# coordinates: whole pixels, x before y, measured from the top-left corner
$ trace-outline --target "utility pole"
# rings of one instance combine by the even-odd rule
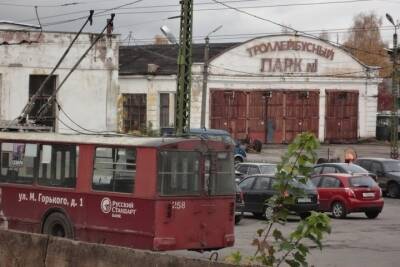
[[[209,50],[209,38],[208,34],[205,38],[204,56],[203,75],[202,97],[201,114],[201,120],[200,127],[202,128],[206,128],[205,124],[206,106],[207,92],[208,72]]]
[[[203,73],[203,79],[202,96],[201,117],[201,122],[200,124],[201,128],[205,128],[206,107],[207,97],[207,89],[208,77],[209,57],[209,36],[217,31],[222,28],[222,24],[208,34],[205,38],[204,58]]]
[[[191,90],[191,78],[192,56],[192,42],[193,8],[193,0],[181,0],[181,10],[180,33],[179,43],[178,66],[177,82],[176,109],[176,114],[175,129],[177,135],[181,135],[190,131],[190,112]]]
[[[393,106],[392,112],[391,131],[391,144],[390,157],[397,160],[399,156],[398,149],[398,98],[399,94],[398,90],[397,67],[397,29],[398,25],[395,24],[392,18],[389,14],[386,14],[386,17],[390,23],[394,26],[395,30],[393,37],[393,50],[392,54],[393,58],[392,84]]]

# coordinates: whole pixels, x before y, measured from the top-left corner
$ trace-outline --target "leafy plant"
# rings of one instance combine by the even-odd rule
[[[280,266],[284,263],[294,267],[303,266],[308,266],[307,255],[309,254],[311,245],[315,245],[322,249],[322,240],[325,233],[330,233],[330,218],[325,214],[311,211],[311,215],[299,223],[294,231],[285,236],[278,228],[274,228],[274,225],[285,224],[287,220],[289,213],[287,205],[294,204],[296,199],[305,195],[304,190],[295,185],[301,183],[306,184],[310,173],[312,169],[312,165],[316,160],[317,156],[315,150],[320,144],[313,134],[309,133],[302,133],[297,136],[293,142],[289,145],[286,153],[282,158],[277,171],[274,187],[277,193],[266,202],[268,209],[272,211],[267,221],[266,227],[257,230],[255,238],[252,243],[256,248],[254,255],[249,257],[243,257],[239,251],[230,255],[227,260],[232,263],[259,264],[267,266]]]

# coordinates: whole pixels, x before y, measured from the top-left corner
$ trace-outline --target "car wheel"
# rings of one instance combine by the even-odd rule
[[[262,142],[260,140],[256,139],[255,141],[254,139],[253,146],[255,151],[257,152],[261,152],[262,148]]]
[[[235,225],[239,224],[239,223],[243,217],[242,215],[235,215]]]
[[[244,160],[240,157],[235,157],[234,159],[234,163],[235,165],[239,163],[242,163],[243,161]]]
[[[380,213],[380,211],[366,211],[365,213],[367,217],[367,218],[372,219],[373,219],[377,218]]]
[[[274,215],[274,211],[272,207],[268,206],[264,208],[264,212],[263,214],[265,219],[268,221],[272,220],[272,219]]]
[[[395,198],[399,197],[400,189],[399,190],[399,185],[397,183],[393,182],[392,182],[388,184],[387,192],[387,196],[390,197]]]
[[[335,218],[345,218],[346,216],[346,209],[343,203],[339,201],[337,201],[332,204],[332,216]]]

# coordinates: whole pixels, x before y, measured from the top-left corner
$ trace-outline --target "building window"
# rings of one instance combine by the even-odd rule
[[[165,130],[170,129],[174,126],[175,122],[175,104],[174,106],[175,98],[175,93],[160,93],[159,102],[159,127],[163,133],[163,129]]]
[[[56,87],[56,76],[53,75],[48,81],[44,87],[41,93],[38,97],[34,104],[33,108],[29,114],[29,118],[36,121],[38,118],[37,113],[42,106],[47,103],[48,99],[52,96],[55,91]],[[54,129],[55,125],[56,112],[55,107],[55,103],[53,102],[48,109],[48,111],[44,114],[42,116],[38,122],[42,125],[48,126]],[[30,75],[29,86],[29,101],[35,95],[38,90],[43,82],[47,77],[47,75]]]
[[[147,103],[147,99],[146,94],[123,94],[123,124],[125,132],[134,131],[138,131],[142,130],[146,128],[146,123],[147,119],[146,117]]]
[[[170,94],[168,93],[161,93],[160,96],[160,128],[167,127],[171,126],[170,125],[169,119],[170,107]]]

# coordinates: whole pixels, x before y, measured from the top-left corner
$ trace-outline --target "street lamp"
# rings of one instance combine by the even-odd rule
[[[391,135],[391,149],[390,154],[391,158],[396,159],[399,157],[398,148],[398,97],[399,91],[398,93],[397,70],[397,29],[398,25],[395,24],[393,19],[390,14],[386,13],[386,17],[389,22],[394,26],[395,31],[393,35],[393,51],[392,53],[393,57],[392,86],[392,94],[394,99],[393,102],[392,114]]]
[[[201,116],[201,122],[200,124],[201,128],[205,128],[205,119],[206,109],[207,89],[208,72],[209,58],[209,36],[222,28],[222,24],[216,28],[206,35],[205,40],[204,56],[203,75],[203,82],[202,95]]]
[[[173,44],[177,44],[177,40],[173,33],[170,30],[166,25],[164,25],[160,27],[161,32],[162,32],[169,42]]]

